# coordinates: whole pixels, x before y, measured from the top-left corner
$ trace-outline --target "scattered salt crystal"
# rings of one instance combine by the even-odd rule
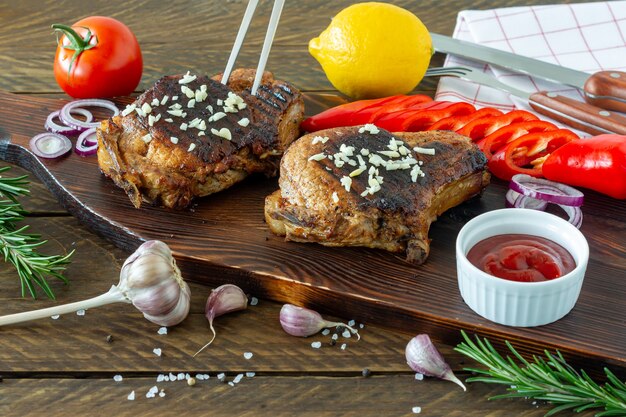
[[[322,335],[326,336],[326,335],[330,334],[330,330],[329,329],[325,329],[322,331]]]
[[[221,381],[223,381],[225,379],[226,375],[223,373],[221,373],[217,375],[217,378]]]
[[[162,374],[159,374],[157,377],[156,382],[163,382],[165,380],[166,376]]]
[[[59,319],[60,315],[56,314],[58,315],[53,315],[52,314],[51,319],[55,320]]]
[[[188,373],[185,374],[185,379],[188,380],[191,378],[190,374]]]
[[[341,346],[341,350],[346,350],[347,346],[346,342],[345,344],[344,342]]]
[[[416,373],[415,375],[415,379],[420,381],[424,379],[424,375],[420,373]]]
[[[413,413],[417,414],[421,413],[421,407],[417,406],[415,407],[413,407],[412,410]]]
[[[205,380],[207,380],[211,377],[210,376],[209,374],[205,374],[203,375]]]
[[[174,373],[169,373],[169,378],[171,381],[175,381],[176,379],[176,375],[172,374]]]
[[[255,297],[251,297],[250,304],[251,306],[255,306],[257,305],[259,300]]]
[[[162,353],[162,352],[161,348],[154,348],[153,351],[154,354],[160,357]]]
[[[246,360],[248,360],[252,358],[253,357],[253,353],[251,352],[245,352],[243,355]]]
[[[352,327],[355,326],[356,323],[355,320],[350,320],[348,323],[348,325]]]
[[[202,374],[196,374],[195,377],[196,380],[204,380],[204,375]]]
[[[169,332],[168,331],[167,327],[163,327],[159,328],[159,329],[157,333],[160,335],[165,335]]]
[[[342,337],[347,338],[351,338],[351,333],[350,331],[346,329],[342,334]]]
[[[81,309],[77,311],[76,310],[76,314],[79,316],[83,316],[85,315],[85,311],[87,310]]]
[[[234,387],[235,384],[232,382],[228,382],[228,385],[232,387]]]
[[[246,372],[246,377],[251,378],[255,376],[255,372]]]
[[[135,391],[133,390],[127,397],[127,399],[131,401],[135,400]]]
[[[239,383],[244,376],[244,374],[239,374],[233,379],[233,383],[235,384]]]
[[[123,379],[122,375],[114,375],[113,380],[116,382],[121,382]]]
[[[167,376],[164,376],[164,380],[165,382],[169,382],[170,380],[169,376],[165,375]]]
[[[334,341],[338,340],[338,333],[337,335],[336,333],[332,335],[332,340],[336,340]]]
[[[158,387],[156,385],[152,387],[149,391],[150,393],[155,394],[159,391]]]
[[[359,328],[363,329],[365,326],[365,325],[361,323],[360,325],[359,323]]]
[[[185,374],[183,373],[178,373],[177,378],[177,380],[184,380],[185,378]]]
[[[319,349],[321,346],[321,342],[317,341],[316,342],[312,342],[311,345],[312,348]]]
[[[166,394],[165,393],[163,389],[159,392],[159,397],[165,397]]]

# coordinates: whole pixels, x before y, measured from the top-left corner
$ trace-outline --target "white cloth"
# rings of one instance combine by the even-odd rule
[[[453,37],[590,73],[602,70],[615,70],[626,71],[626,1],[609,1],[605,2],[505,8],[481,11],[467,10],[459,12]],[[440,81],[435,98],[439,100],[464,101],[474,104],[477,108],[489,106],[505,110],[520,109],[531,110],[524,100],[494,89],[452,77],[443,77]],[[487,65],[449,55],[444,66],[464,65],[479,69],[494,76],[502,82],[527,92],[550,91],[582,101],[583,97],[580,91],[568,86],[557,84]]]

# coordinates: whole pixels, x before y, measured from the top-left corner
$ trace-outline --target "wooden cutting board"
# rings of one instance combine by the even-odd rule
[[[144,240],[159,239],[171,246],[186,279],[213,285],[235,283],[254,295],[301,305],[349,319],[401,329],[413,334],[429,333],[450,344],[458,343],[460,328],[487,336],[500,345],[505,338],[525,352],[541,353],[544,348],[559,349],[571,360],[588,368],[607,364],[612,367],[626,369],[626,203],[591,192],[587,193],[582,231],[589,241],[591,258],[580,298],[572,312],[556,323],[536,328],[516,328],[497,325],[478,316],[465,305],[458,291],[455,267],[454,242],[462,225],[480,213],[504,207],[505,183],[495,180],[483,195],[445,213],[431,228],[431,255],[423,266],[407,264],[401,255],[360,248],[326,248],[319,245],[288,242],[271,234],[264,223],[263,204],[265,196],[277,189],[277,181],[254,177],[223,192],[201,199],[190,210],[174,211],[156,207],[133,208],[125,193],[100,174],[95,157],[83,158],[73,153],[56,160],[39,159],[28,150],[30,136],[42,131],[46,115],[64,105],[63,101],[0,92],[0,160],[17,164],[31,171],[45,184],[68,210],[90,228],[126,250],[133,250]],[[334,98],[307,97],[308,109],[322,106]]]

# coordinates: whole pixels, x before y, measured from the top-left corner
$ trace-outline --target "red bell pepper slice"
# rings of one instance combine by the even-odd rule
[[[374,123],[378,127],[385,129],[391,132],[397,132],[404,131],[404,127],[406,120],[410,118],[428,111],[435,111],[444,109],[455,103],[452,102],[447,102],[431,101],[414,106],[410,109],[406,109],[379,115],[379,117],[370,121],[370,123]]]
[[[405,96],[407,95],[398,95],[377,99],[365,100],[361,100],[337,106],[320,113],[303,121],[300,126],[304,130],[310,132],[330,128],[345,126],[353,126],[368,123],[372,115],[377,111],[387,105],[397,108],[401,105],[409,106],[433,100],[429,97],[424,95]]]
[[[518,138],[507,145],[495,153],[488,163],[489,170],[497,177],[504,180],[510,180],[513,175],[520,174],[525,174],[536,177],[542,177],[542,165],[545,160],[552,152],[568,142],[578,139],[577,135],[566,129],[552,130],[554,131],[529,133]]]
[[[407,99],[388,102],[381,106],[378,106],[376,110],[369,108],[365,111],[373,110],[370,117],[366,123],[375,123],[378,119],[387,114],[398,111],[407,110],[419,109],[437,102],[432,100],[430,97],[423,95],[414,95],[405,97]],[[362,112],[361,110],[358,114],[359,117]]]
[[[463,116],[476,112],[475,107],[468,103],[462,102],[459,102],[450,104],[444,108],[438,109],[433,108],[419,112],[403,121],[401,131],[411,132],[424,131],[429,127],[440,120],[446,118],[453,116]]]
[[[486,107],[464,116],[452,116],[442,119],[430,126],[427,130],[443,130],[456,131],[464,127],[468,123],[479,118],[489,116],[498,116],[504,114],[499,110],[494,108]]]
[[[546,121],[536,120],[534,121],[513,123],[507,126],[502,127],[484,138],[478,141],[477,144],[489,160],[493,155],[493,154],[507,144],[520,137],[529,133],[550,131],[559,129],[554,124]]]
[[[606,134],[576,141],[569,142],[553,152],[547,157],[543,165],[543,174],[547,179],[572,185],[588,188],[618,199],[626,199],[626,136],[611,134]]]
[[[517,122],[537,120],[539,119],[532,113],[522,110],[515,110],[500,116],[489,116],[477,119],[469,123],[456,132],[469,137],[473,140],[477,141],[489,135],[504,126]]]

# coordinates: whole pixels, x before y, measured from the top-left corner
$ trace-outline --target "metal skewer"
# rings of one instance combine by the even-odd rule
[[[255,11],[258,4],[258,0],[250,0],[248,4],[233,46],[224,72],[221,80],[222,84],[226,85],[235,63],[237,57],[246,35]]]

